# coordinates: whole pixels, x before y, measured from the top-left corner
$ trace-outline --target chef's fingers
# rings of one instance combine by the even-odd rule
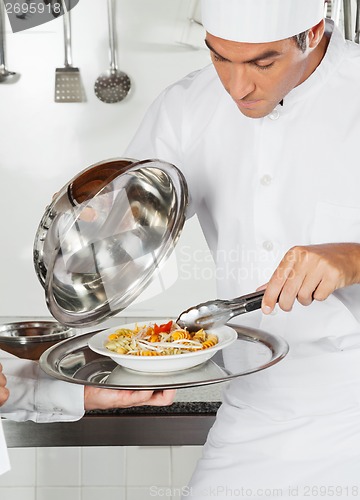
[[[10,394],[9,390],[5,387],[0,387],[0,406],[2,406],[8,399]]]
[[[302,248],[305,258],[301,259],[295,264],[294,269],[295,274],[304,275],[304,280],[298,292],[297,297],[298,301],[303,305],[310,305],[313,300],[322,301],[337,289],[355,283],[353,275],[356,267],[355,263],[351,261],[351,256],[354,252],[350,251],[355,247],[342,244],[322,244]]]
[[[257,293],[258,291],[262,291],[266,289],[268,284],[269,283],[266,283],[256,288]]]
[[[314,300],[325,300],[334,290],[360,282],[360,245],[352,243],[333,243],[308,246],[300,246],[294,247],[287,252],[267,285],[264,295],[262,310],[265,314],[269,314],[274,309],[277,299],[281,308],[286,311],[290,310],[296,297],[304,305],[308,305]]]
[[[139,403],[133,406],[141,406],[145,404],[153,406],[168,406],[172,404],[174,400],[176,392],[175,390],[166,390],[162,391],[154,391],[150,397],[146,394],[152,391],[134,391],[138,393],[143,393],[144,399],[140,394],[135,395],[140,399]]]
[[[308,306],[319,296],[319,285],[322,284],[320,288],[320,294],[324,294],[322,301],[335,290],[334,284],[329,283],[325,277],[326,289],[324,286],[324,278],[326,273],[326,269],[318,255],[314,254],[310,255],[296,263],[293,268],[294,274],[294,279],[290,279],[286,281],[283,287],[279,301],[280,307],[285,311],[290,311],[296,299],[301,305]]]
[[[320,290],[321,292],[323,279],[324,277],[322,272],[320,269],[316,269],[310,272],[306,275],[297,295],[297,299],[302,305],[307,306],[311,304],[314,299],[317,300],[316,295],[317,297],[319,287],[321,286]],[[325,299],[335,289],[333,289],[323,298]]]
[[[7,381],[5,376],[3,372],[3,368],[1,362],[0,365],[0,384],[1,386],[5,386],[6,385],[6,381]]]
[[[97,409],[101,410],[119,408],[127,408],[135,406],[149,405],[154,406],[166,406],[172,403],[175,395],[175,391],[171,390],[156,393],[153,391],[139,391],[123,390],[105,389],[88,386],[84,386],[84,406],[85,410],[93,410]]]
[[[0,373],[0,387],[5,387],[7,382],[6,376],[2,373]]]
[[[332,280],[325,276],[323,278],[314,292],[313,295],[314,300],[319,301],[323,301],[328,298],[331,293],[332,293],[338,288]]]
[[[312,247],[295,246],[286,253],[268,283],[265,292],[262,305],[262,311],[266,314],[272,313],[277,301],[281,309],[287,312],[291,310],[301,288],[306,276],[311,269],[316,269],[316,265],[313,263],[314,257],[311,251]]]
[[[282,297],[281,294],[286,281],[294,279],[295,274],[294,271],[294,258],[290,250],[284,257],[270,279],[266,287],[262,303],[262,311],[264,314],[268,314],[272,312],[278,300],[281,308],[283,306],[288,308],[292,306],[286,300],[284,304],[284,294]]]
[[[287,312],[291,311],[295,301],[299,298],[299,293],[301,296],[304,292],[304,299],[307,300],[307,287],[303,290],[305,279],[306,281],[306,273],[304,276],[304,268],[297,269],[297,266],[295,264],[293,271],[285,282],[282,289],[278,299],[279,307],[283,310]],[[310,295],[311,298],[312,291]]]

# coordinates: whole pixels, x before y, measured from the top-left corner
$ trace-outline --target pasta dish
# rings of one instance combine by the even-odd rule
[[[140,326],[136,324],[135,329],[121,328],[110,334],[104,346],[107,349],[118,354],[142,356],[177,355],[206,349],[215,346],[218,342],[218,338],[215,334],[209,333],[202,329],[195,332],[189,332],[185,329],[183,329],[172,320],[167,323],[161,324],[152,323]]]

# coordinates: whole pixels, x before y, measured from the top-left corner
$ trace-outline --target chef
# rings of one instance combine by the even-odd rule
[[[10,469],[9,461],[1,421],[1,416],[16,421],[22,421],[31,420],[39,423],[46,422],[77,421],[84,415],[84,410],[122,408],[145,405],[160,406],[171,405],[176,392],[172,390],[162,391],[134,391],[101,389],[96,387],[84,386],[64,382],[47,376],[40,368],[37,362],[18,358],[0,349],[0,475]]]
[[[360,497],[360,169],[358,163],[360,131],[360,51],[358,45],[346,41],[331,20],[324,19],[324,0],[202,0],[202,17],[212,64],[187,76],[169,87],[154,102],[126,152],[127,156],[141,159],[156,157],[174,164],[182,170],[187,180],[191,198],[188,216],[196,212],[215,261],[218,297],[226,300],[266,287],[262,309],[237,318],[235,322],[283,336],[290,344],[290,352],[284,360],[269,369],[234,380],[224,392],[222,404],[184,498],[277,498]],[[225,360],[230,368],[237,368],[229,352]]]

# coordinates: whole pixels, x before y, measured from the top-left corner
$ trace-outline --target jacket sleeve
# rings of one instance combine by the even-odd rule
[[[189,201],[186,212],[186,216],[188,219],[194,215],[195,210],[193,206],[188,174],[184,160],[183,149],[183,89],[181,85],[170,87],[161,93],[159,97],[154,101],[146,113],[135,135],[125,151],[125,156],[137,160],[156,159],[170,163],[174,165],[181,170],[185,177],[189,188]]]
[[[182,161],[180,144],[181,136],[175,128],[177,125],[170,121],[168,108],[171,108],[172,101],[168,95],[168,91],[164,91],[152,104],[146,113],[140,125],[126,151],[124,155],[138,160],[149,159],[158,159],[172,163],[181,168]]]
[[[10,392],[9,400],[0,408],[0,416],[15,421],[23,421],[30,420],[37,422],[74,421],[78,420],[84,415],[84,386],[64,382],[48,376],[43,372],[37,362],[18,358],[0,349],[0,361],[3,366],[3,372],[7,379],[7,386]]]
[[[4,433],[2,428],[1,419],[0,421],[0,475],[10,470],[10,466],[9,457],[7,452],[7,448]]]

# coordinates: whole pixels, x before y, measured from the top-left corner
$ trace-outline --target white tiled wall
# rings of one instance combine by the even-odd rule
[[[174,447],[89,447],[49,448],[14,448],[9,450],[12,470],[0,477],[0,498],[6,500],[75,500],[142,500],[154,498],[166,498],[172,500],[179,500],[181,496],[181,489],[186,486],[201,454],[201,446],[178,446]]]

